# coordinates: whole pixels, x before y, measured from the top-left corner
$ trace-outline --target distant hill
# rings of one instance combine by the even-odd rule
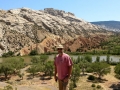
[[[91,23],[99,26],[105,29],[115,31],[120,32],[120,21],[100,21],[96,22],[91,22]]]

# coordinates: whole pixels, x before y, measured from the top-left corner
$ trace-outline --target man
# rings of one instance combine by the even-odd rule
[[[58,55],[56,55],[54,63],[55,67],[55,74],[54,77],[56,82],[58,79],[59,86],[59,90],[67,90],[67,87],[68,83],[72,70],[72,64],[73,64],[71,59],[69,55],[63,52],[63,46],[62,45],[58,45],[57,47],[58,53]]]

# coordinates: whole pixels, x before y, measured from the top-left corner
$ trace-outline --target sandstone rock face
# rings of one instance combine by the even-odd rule
[[[58,44],[60,43],[65,44],[66,42],[69,43],[73,40],[78,38],[81,45],[80,44],[79,46],[78,41],[74,41],[74,43],[72,44],[68,44],[71,46],[67,47],[67,43],[66,46],[66,47],[70,49],[72,51],[74,51],[82,45],[84,45],[82,41],[80,40],[80,36],[83,37],[90,37],[96,35],[96,36],[101,35],[111,35],[112,33],[90,23],[76,17],[75,16],[73,13],[67,12],[60,10],[56,10],[52,8],[47,8],[43,10],[34,10],[27,8],[21,8],[19,9],[14,9],[6,11],[2,10],[0,10],[0,44],[4,49],[0,50],[0,55],[9,51],[11,51],[15,52],[16,56],[17,54],[24,55],[29,54],[30,51],[36,48],[37,48],[38,52],[41,53],[47,52],[50,51],[54,51],[54,47]],[[76,48],[73,48],[73,46],[76,47]],[[85,40],[86,42],[88,41],[86,40]]]
[[[87,37],[79,37],[75,39],[72,41],[70,42],[72,43],[66,42],[64,45],[66,51],[77,52],[75,51],[82,52],[86,52],[87,50],[91,50],[97,48],[101,48],[100,43],[106,41],[107,40],[107,36],[103,35],[98,35],[100,36],[96,35],[98,36],[93,36],[89,37],[85,38]]]

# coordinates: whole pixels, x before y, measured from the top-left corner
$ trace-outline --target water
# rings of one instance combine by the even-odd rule
[[[111,55],[110,57],[110,61],[115,62],[119,62],[120,60],[120,56],[115,55]],[[105,55],[101,56],[100,57],[100,61],[106,60],[104,61],[106,61],[107,56]],[[92,56],[92,60],[95,61],[97,56]]]
[[[110,55],[110,61],[119,62],[120,60],[120,56],[116,55]],[[102,56],[98,56],[100,57],[100,61],[101,61],[105,60],[106,62],[107,55],[100,55]],[[93,62],[97,60],[96,59],[97,55],[90,56],[92,57],[92,60]],[[78,57],[78,55],[71,55],[72,58],[76,60]],[[50,60],[54,60],[54,55],[50,55],[49,58]],[[82,56],[81,54],[80,57]]]

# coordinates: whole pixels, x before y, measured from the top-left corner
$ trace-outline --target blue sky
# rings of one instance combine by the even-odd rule
[[[44,8],[52,8],[60,10],[64,10],[65,12],[69,12],[74,13],[76,17],[83,19],[86,21],[90,22],[95,21],[110,21],[108,20],[120,21],[120,0],[1,0],[0,3],[0,9],[6,10],[20,8],[25,7],[36,10],[44,10]]]

